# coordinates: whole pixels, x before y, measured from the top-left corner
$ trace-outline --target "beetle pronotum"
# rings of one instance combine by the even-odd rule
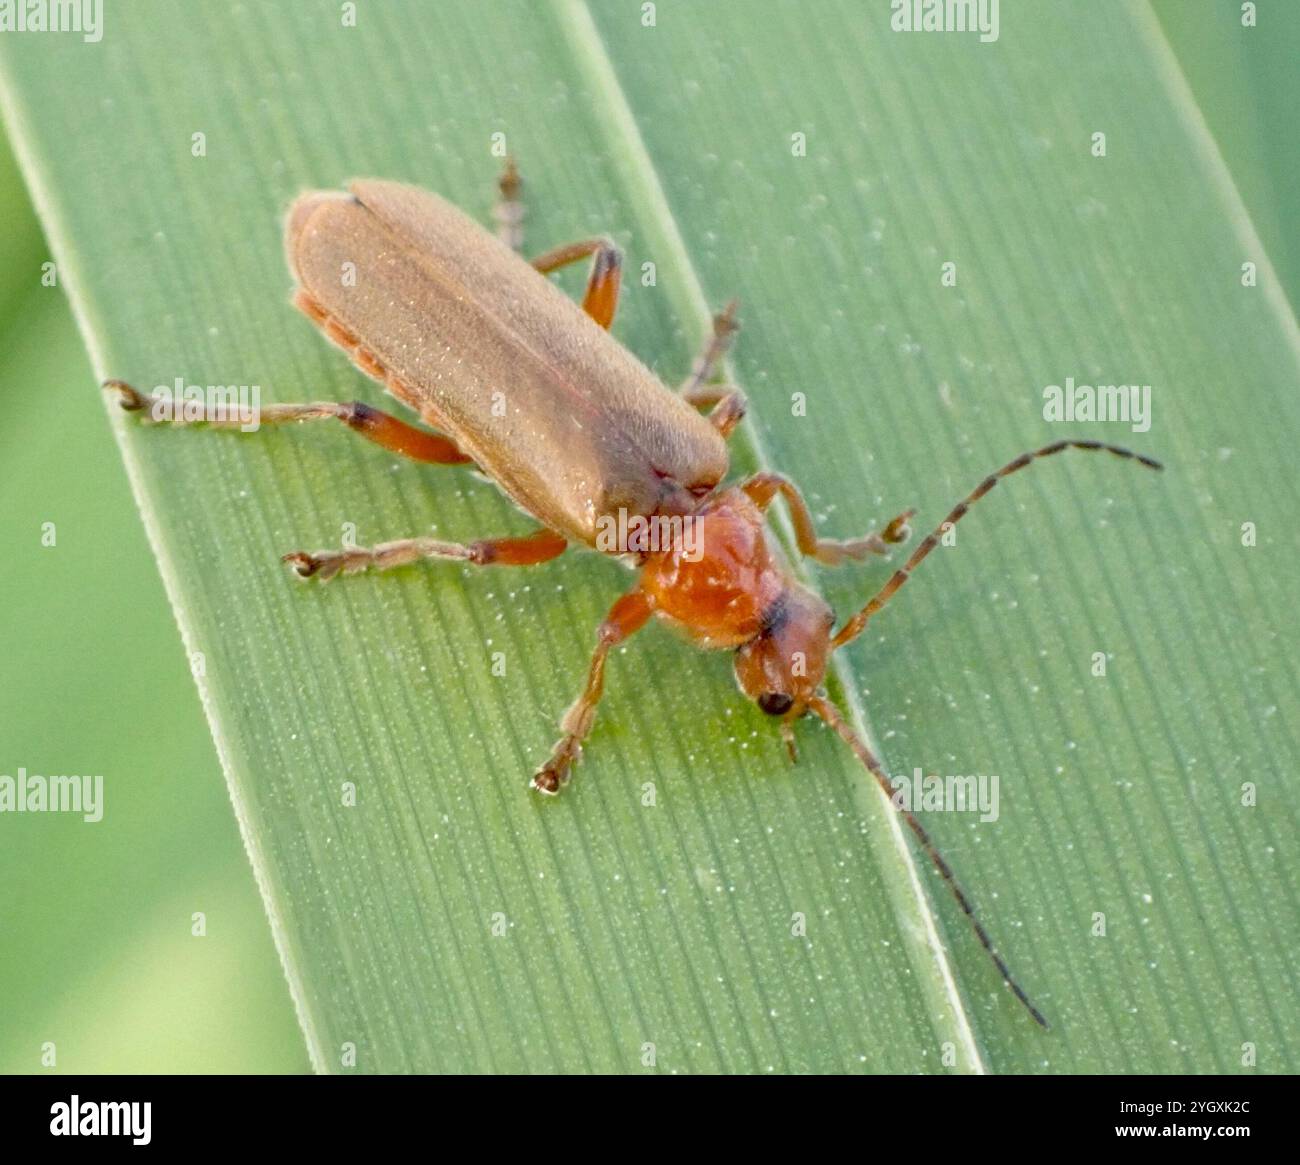
[[[738,686],[767,714],[781,717],[781,732],[793,757],[793,721],[811,711],[843,739],[888,796],[894,791],[880,761],[821,690],[830,654],[854,641],[953,525],[1003,478],[1064,449],[1103,450],[1158,470],[1160,463],[1126,449],[1090,440],[1059,441],[1021,455],[979,483],[918,546],[877,593],[836,631],[830,606],[794,576],[764,531],[765,511],[779,494],[790,510],[799,552],[829,566],[882,554],[909,536],[907,510],[876,533],[845,541],[820,538],[798,487],[777,472],[762,472],[725,489],[728,438],[745,413],[745,398],[735,386],[714,382],[736,326],[733,303],[715,318],[713,332],[685,382],[673,393],[608,333],[618,301],[622,256],[610,240],[599,237],[555,249],[529,262],[519,256],[523,214],[518,173],[508,162],[500,182],[496,238],[441,198],[413,187],[371,179],[352,182],[349,194],[310,192],[295,200],[286,223],[286,252],[298,285],[293,302],[363,370],[439,432],[431,433],[362,403],[275,404],[261,410],[262,423],[335,418],[386,449],[426,463],[478,465],[539,527],[531,534],[460,544],[416,536],[374,546],[284,555],[299,576],[319,578],[440,558],[478,565],[535,565],[558,556],[571,541],[597,548],[600,525],[613,516],[692,519],[700,536],[694,554],[679,541],[647,550],[620,546],[640,568],[636,584],[615,602],[600,626],[585,685],[562,719],[562,736],[531,781],[537,791],[554,795],[566,783],[594,721],[609,652],[657,615],[704,648],[734,650]],[[947,885],[1009,988],[1043,1027],[1047,1024],[1000,957],[951,871],[916,816],[890,797]],[[580,309],[546,278],[547,272],[590,257],[590,273]],[[113,380],[123,408],[153,416],[160,399]],[[240,424],[232,412],[217,406],[173,423]],[[503,388],[509,407],[493,408]],[[339,278],[348,263],[355,277]]]

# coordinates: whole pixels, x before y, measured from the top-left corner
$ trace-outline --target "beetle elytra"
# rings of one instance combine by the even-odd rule
[[[877,531],[849,541],[820,538],[800,490],[782,474],[766,471],[727,487],[727,439],[745,413],[745,398],[736,386],[715,382],[736,327],[733,304],[715,317],[713,332],[685,382],[674,393],[609,334],[619,295],[622,256],[610,240],[597,238],[557,248],[529,262],[518,253],[523,213],[518,172],[507,162],[497,208],[497,238],[438,196],[397,183],[365,179],[352,183],[347,194],[312,192],[297,198],[286,219],[286,258],[298,284],[293,302],[364,371],[438,432],[424,430],[363,403],[276,404],[261,409],[261,423],[337,419],[379,446],[422,462],[478,465],[538,526],[531,534],[458,543],[418,536],[361,548],[284,555],[299,576],[320,578],[441,558],[477,565],[536,565],[558,556],[572,542],[603,550],[599,535],[612,518],[691,522],[698,536],[691,552],[682,540],[622,545],[613,550],[639,565],[636,584],[615,602],[600,626],[584,687],[561,721],[562,736],[531,780],[536,791],[554,795],[566,784],[594,722],[609,652],[657,616],[706,649],[731,649],[739,688],[779,724],[793,758],[794,721],[811,712],[842,738],[888,796],[894,791],[880,761],[821,689],[830,656],[856,639],[950,528],[1003,478],[1064,449],[1102,450],[1159,470],[1159,462],[1120,447],[1089,440],[1060,441],[1021,455],[981,481],[916,548],[870,601],[838,628],[828,604],[794,576],[765,531],[765,512],[779,495],[789,509],[800,553],[828,566],[886,553],[909,536],[909,509]],[[1008,987],[1043,1027],[1046,1021],[1011,974],[918,818],[890,797],[958,902]],[[592,261],[583,302],[575,305],[545,275],[587,257]],[[158,398],[110,380],[124,408],[152,417]],[[219,406],[173,421],[233,427],[238,420]],[[338,278],[344,264],[353,264],[354,279]]]

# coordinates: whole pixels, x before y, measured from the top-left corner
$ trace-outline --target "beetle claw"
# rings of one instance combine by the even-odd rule
[[[570,779],[572,766],[581,756],[581,746],[575,742],[564,741],[557,748],[552,756],[533,776],[530,783],[532,788],[542,794],[549,796],[557,795]]]
[[[536,791],[547,796],[556,796],[568,780],[567,765],[563,768],[549,762],[536,772],[531,781],[531,787]]]
[[[531,779],[530,786],[541,795],[554,796],[559,793],[561,785],[558,775],[551,770],[545,768],[538,771]]]
[[[514,200],[522,186],[522,180],[513,156],[507,155],[503,162],[502,171],[498,179],[498,187],[503,197],[508,200]]]
[[[305,579],[310,578],[317,574],[322,564],[321,560],[305,552],[295,551],[282,556],[281,561],[289,565],[298,578]]]
[[[149,405],[149,398],[142,394],[127,382],[116,379],[110,379],[103,382],[101,389],[115,391],[118,395],[118,402],[121,408],[126,411],[141,411]]]
[[[739,305],[739,299],[734,297],[713,317],[713,326],[716,335],[724,339],[732,335],[739,330],[740,325],[736,315]]]
[[[790,763],[798,764],[798,753],[792,720],[794,715],[793,711],[781,722],[780,729]]]
[[[910,538],[912,530],[908,520],[917,513],[914,508],[906,511],[894,518],[886,527],[881,536],[886,543],[896,544],[904,542]]]

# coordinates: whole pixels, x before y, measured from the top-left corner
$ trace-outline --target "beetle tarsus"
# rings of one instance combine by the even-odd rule
[[[712,331],[704,346],[693,362],[691,373],[679,388],[679,394],[692,403],[704,403],[709,400],[708,390],[704,388],[717,374],[734,337],[740,326],[736,316],[739,300],[734,298],[712,317]],[[712,400],[721,399],[715,395]]]
[[[141,393],[125,381],[114,379],[108,379],[103,382],[102,389],[116,392],[119,398],[118,402],[121,408],[126,411],[139,411],[147,408],[151,402],[151,398]]]
[[[812,556],[824,565],[835,566],[847,560],[862,561],[872,555],[887,557],[893,546],[907,541],[913,532],[907,520],[914,515],[915,510],[909,510],[891,520],[879,534],[872,533],[860,539],[839,541],[823,539],[816,543],[816,553]]]
[[[739,297],[733,297],[713,318],[714,335],[727,342],[739,330],[740,324],[736,316],[739,306]]]
[[[907,541],[912,536],[912,529],[909,523],[910,518],[914,516],[916,512],[915,508],[911,508],[890,521],[880,536],[886,542],[892,544],[899,544]]]
[[[556,747],[551,757],[533,776],[530,786],[538,792],[550,796],[557,795],[570,779],[572,767],[580,758],[582,749],[580,744],[571,737],[565,737]]]
[[[781,721],[780,731],[790,763],[793,765],[798,763],[798,750],[791,715]]]
[[[512,199],[516,197],[522,186],[522,180],[513,156],[507,155],[504,160],[501,174],[498,180],[498,186],[503,198]]]
[[[322,560],[305,552],[295,551],[282,556],[281,561],[289,565],[297,577],[304,580],[316,576],[321,569]],[[333,575],[324,575],[322,581],[326,580]]]
[[[523,224],[525,209],[520,196],[523,182],[513,157],[508,155],[504,161],[502,171],[498,179],[498,200],[493,212],[499,238],[516,252],[521,248],[523,241]]]

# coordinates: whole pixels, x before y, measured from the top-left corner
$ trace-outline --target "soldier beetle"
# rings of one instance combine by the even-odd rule
[[[711,336],[683,385],[672,391],[609,334],[619,296],[622,255],[608,238],[594,238],[554,249],[529,262],[520,256],[523,212],[519,174],[509,161],[500,180],[496,238],[443,199],[413,187],[379,180],[355,180],[347,193],[308,192],[294,202],[286,222],[286,254],[297,283],[294,303],[367,374],[438,432],[430,432],[362,403],[275,404],[261,409],[261,424],[336,418],[370,441],[419,462],[478,466],[538,525],[531,534],[458,543],[418,536],[361,548],[284,555],[298,576],[323,580],[371,567],[382,570],[430,558],[480,565],[533,566],[557,557],[572,542],[630,557],[640,569],[635,585],[616,601],[601,624],[583,690],[560,722],[563,735],[531,780],[536,791],[555,795],[567,782],[593,724],[610,651],[657,616],[706,649],[731,649],[739,688],[779,724],[792,758],[795,720],[811,712],[840,736],[893,802],[960,906],[1007,986],[1042,1027],[1048,1024],[1009,971],[942,856],[913,813],[898,803],[880,761],[821,688],[830,656],[856,639],[955,523],[1001,479],[1065,449],[1101,450],[1157,470],[1160,463],[1124,448],[1091,440],[1062,440],[1021,455],[980,481],[864,606],[837,629],[831,607],[794,575],[765,532],[765,512],[779,495],[789,509],[800,553],[828,566],[885,553],[909,537],[909,509],[877,531],[848,541],[821,538],[798,487],[781,473],[763,472],[727,487],[727,439],[745,414],[745,397],[735,385],[714,382],[737,325],[734,302],[715,317]],[[692,521],[694,553],[681,540],[605,547],[599,534],[614,519],[626,530],[630,519]],[[590,258],[590,273],[580,307],[546,278],[548,272]],[[152,417],[159,400],[117,380],[105,382],[126,409]],[[239,419],[217,407],[168,421],[233,427]]]

